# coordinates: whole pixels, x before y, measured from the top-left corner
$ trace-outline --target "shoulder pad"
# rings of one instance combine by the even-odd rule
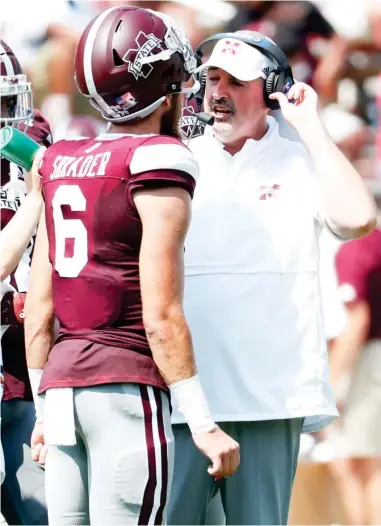
[[[157,170],[175,170],[189,173],[196,181],[198,177],[198,164],[193,154],[180,140],[169,137],[157,136],[150,139],[138,147],[133,154],[130,164],[130,170],[133,175],[145,172]]]

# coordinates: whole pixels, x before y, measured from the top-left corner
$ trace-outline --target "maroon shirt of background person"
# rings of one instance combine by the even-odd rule
[[[377,103],[378,107],[378,120],[376,136],[375,150],[376,168],[376,176],[379,180],[381,185],[381,73],[378,79]]]
[[[341,246],[336,257],[336,264],[339,282],[340,286],[350,285],[353,294],[349,301],[353,302],[360,301],[365,301],[369,304],[370,310],[370,326],[368,336],[368,340],[375,339],[381,339],[381,230],[378,226],[370,235],[346,243]]]
[[[32,397],[26,363],[23,320],[22,315],[23,301],[26,290],[25,284],[29,279],[30,263],[34,241],[33,239],[24,254],[22,262],[2,285],[1,313],[2,335],[1,342],[4,370],[4,392],[3,399],[8,400],[16,398],[31,401]],[[14,194],[14,190],[10,181],[22,181],[24,177],[24,171],[1,156],[1,180],[0,199],[1,211],[0,216],[2,230],[13,217],[21,203],[20,197]],[[38,143],[49,146],[52,140],[50,126],[38,110],[35,110],[33,118],[24,129],[20,129]],[[18,298],[21,302],[15,299],[19,293]]]
[[[109,383],[130,382],[147,384],[166,389],[166,385],[154,363],[143,326],[139,271],[139,254],[142,235],[142,225],[131,194],[135,189],[168,186],[181,186],[193,196],[195,178],[184,167],[186,163],[175,161],[181,155],[191,155],[188,149],[177,139],[164,136],[132,136],[107,134],[98,138],[70,141],[59,141],[47,150],[40,171],[42,176],[49,244],[49,257],[53,267],[52,283],[55,314],[60,324],[60,332],[46,364],[40,387],[40,393],[52,387],[81,387]]]

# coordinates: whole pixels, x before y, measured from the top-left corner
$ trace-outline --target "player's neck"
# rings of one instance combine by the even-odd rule
[[[161,126],[160,119],[153,119],[147,118],[140,121],[128,124],[129,123],[117,125],[111,124],[110,128],[108,129],[108,133],[117,133],[138,135],[155,134],[160,134],[160,128]]]

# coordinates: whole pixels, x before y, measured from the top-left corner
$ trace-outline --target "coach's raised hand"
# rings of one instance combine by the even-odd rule
[[[300,126],[306,124],[311,127],[314,119],[319,119],[318,108],[318,96],[314,89],[310,86],[304,83],[296,82],[286,94],[279,92],[270,95],[270,99],[278,101],[280,106],[281,111],[286,121],[298,131]]]

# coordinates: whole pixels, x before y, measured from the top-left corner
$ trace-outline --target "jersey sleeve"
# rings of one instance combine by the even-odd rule
[[[45,151],[40,163],[38,170],[41,177],[41,181],[42,185],[43,185],[50,180],[50,176],[54,171],[54,164],[56,160],[62,153],[62,144],[66,142],[62,140],[53,144]]]
[[[184,188],[193,197],[196,182],[199,173],[198,168],[198,164],[192,152],[179,140],[169,137],[156,136],[146,141],[135,150],[129,163],[130,176],[129,188],[131,192],[136,189],[178,186]]]
[[[34,110],[34,114],[33,117],[27,125],[26,134],[31,138],[40,144],[49,147],[52,143],[52,135],[49,123],[47,121],[38,110]]]
[[[41,180],[42,188],[48,179],[48,175],[51,163],[50,158],[50,153],[48,148],[44,153],[39,165],[38,171],[41,177]]]

